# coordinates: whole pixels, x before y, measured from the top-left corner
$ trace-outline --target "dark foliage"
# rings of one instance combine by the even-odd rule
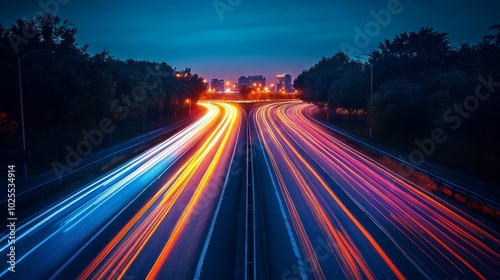
[[[203,79],[188,69],[177,71],[165,62],[139,61],[130,59],[125,61],[114,58],[107,50],[94,55],[88,54],[88,45],[78,46],[75,37],[77,30],[69,21],[61,19],[50,14],[45,14],[32,21],[18,20],[9,28],[0,25],[0,112],[0,133],[19,134],[20,111],[18,59],[20,59],[22,70],[22,82],[26,128],[39,128],[54,136],[62,134],[69,128],[75,130],[94,127],[104,118],[126,122],[140,121],[145,122],[159,120],[169,115],[187,114],[185,99],[191,98],[195,104],[204,89]],[[0,148],[18,148],[5,145]]]
[[[368,121],[378,127],[379,131],[410,130],[417,132],[426,131],[431,125],[443,125],[443,113],[457,103],[463,103],[467,97],[475,94],[476,87],[481,84],[478,78],[482,77],[487,80],[491,74],[491,81],[500,81],[500,25],[495,25],[490,28],[495,34],[485,36],[482,42],[474,46],[463,44],[457,50],[449,44],[446,33],[441,33],[427,27],[421,29],[417,32],[401,33],[391,40],[384,40],[376,51],[372,52],[366,62],[351,59],[341,51],[330,58],[324,58],[312,67],[302,72],[294,81],[294,87],[299,90],[301,99],[321,105],[327,104],[334,109],[340,108],[352,112],[367,110]],[[500,132],[497,127],[488,126],[495,120],[500,120],[497,114],[478,112],[473,119],[488,115],[488,119],[471,122],[464,130],[471,126],[471,133],[476,133],[478,126],[488,131]],[[494,107],[493,102],[499,107],[498,98],[492,95],[481,107]],[[370,67],[373,66],[373,104],[370,104]]]
[[[451,46],[445,33],[438,32],[428,27],[422,28],[416,32],[403,32],[391,40],[386,39],[363,62],[361,57],[353,59],[340,52],[329,58],[324,58],[312,67],[302,72],[294,81],[294,87],[300,91],[300,99],[317,104],[323,109],[327,104],[335,112],[342,111],[351,114],[361,111],[370,125],[378,136],[393,139],[402,136],[415,138],[427,135],[435,128],[442,128],[450,138],[450,144],[461,143],[462,146],[467,146],[484,165],[500,164],[500,149],[496,139],[500,133],[500,115],[497,111],[500,107],[500,25],[494,25],[490,29],[493,34],[484,36],[483,40],[476,45],[463,44],[458,47]],[[370,70],[373,65],[373,99],[370,103]],[[482,99],[477,96],[478,87],[480,95]]]

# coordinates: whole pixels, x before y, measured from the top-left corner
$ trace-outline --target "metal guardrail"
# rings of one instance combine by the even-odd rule
[[[169,132],[179,128],[190,121],[187,119],[174,124],[170,126],[162,128],[152,131],[120,144],[118,145],[123,147],[116,150],[103,156],[86,163],[82,164],[78,167],[72,170],[67,172],[61,176],[52,176],[53,171],[45,172],[48,174],[43,176],[40,180],[42,181],[32,186],[29,186],[25,189],[18,193],[16,197],[28,196],[32,193],[36,192],[37,189],[40,189],[50,184],[68,177],[88,168],[96,164],[112,157],[116,155],[127,151],[150,142],[161,135]],[[4,203],[8,200],[4,199],[0,203]],[[141,140],[140,138],[146,138]],[[109,148],[113,150],[113,147]],[[98,153],[104,151],[99,151]]]
[[[330,124],[317,120],[310,116],[312,120],[325,127],[351,140],[376,152],[389,157],[396,161],[404,164],[424,174],[433,179],[435,183],[443,185],[441,187],[449,188],[451,193],[449,196],[454,197],[457,193],[463,196],[466,204],[469,204],[473,200],[479,202],[479,210],[484,209],[484,206],[491,208],[494,215],[500,217],[500,202],[496,201],[470,189],[459,185],[430,171],[414,165],[407,161],[367,143],[337,128]],[[440,192],[443,192],[442,188]]]
[[[245,207],[246,211],[245,216],[245,271],[244,280],[253,280],[257,279],[256,242],[256,228],[255,207],[256,209],[255,200],[255,193],[254,189],[255,183],[254,166],[253,160],[254,158],[252,145],[253,145],[250,128],[247,116],[247,138],[246,149],[247,153],[246,158],[246,182]]]

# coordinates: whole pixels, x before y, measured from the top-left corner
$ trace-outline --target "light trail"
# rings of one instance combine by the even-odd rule
[[[157,230],[162,229],[161,235],[165,236],[165,219],[169,223],[178,218],[179,210],[184,209],[166,244],[169,249],[176,244],[189,220],[195,216],[199,218],[210,213],[210,201],[218,198],[221,186],[212,177],[216,166],[222,170],[229,168],[230,156],[225,150],[235,145],[236,134],[241,122],[241,112],[234,106],[222,103],[198,103],[208,109],[205,115],[188,127],[166,140],[77,191],[73,194],[35,215],[17,228],[18,234],[16,242],[16,265],[30,267],[33,271],[25,270],[15,275],[30,278],[31,273],[36,273],[37,277],[56,277],[83,249],[92,240],[120,214],[149,188],[163,181],[157,191],[134,215],[82,274],[83,278],[87,275],[107,275],[106,277],[124,276],[150,240],[158,240]],[[156,261],[155,269],[157,274],[162,265],[154,256],[151,266]],[[2,246],[0,250],[2,254],[8,250],[8,246]],[[166,248],[162,256],[164,261],[169,252]],[[2,269],[0,277],[8,273],[8,269]],[[5,245],[7,236],[2,236],[1,243]],[[193,196],[186,205],[184,199]],[[174,165],[180,165],[174,170],[169,169]],[[192,147],[197,147],[195,151],[191,153]],[[189,157],[185,155],[189,150],[191,154]],[[58,250],[61,246],[65,246],[63,250]]]
[[[316,228],[329,243],[338,265],[338,270],[347,278],[375,278],[386,277],[407,278],[413,276],[404,274],[401,265],[402,261],[391,258],[394,250],[401,250],[408,262],[426,278],[462,278],[499,279],[500,241],[498,232],[487,227],[464,212],[416,186],[333,137],[330,132],[311,119],[311,111],[315,106],[294,102],[262,106],[254,111],[253,116],[258,136],[273,164],[273,170],[278,182],[302,250],[311,264],[314,278],[323,279],[327,275],[324,271],[329,265],[318,262],[311,244],[317,234]],[[378,242],[380,233],[375,232],[378,227],[394,244],[390,246]],[[346,204],[354,205],[370,218],[370,223],[351,212],[356,209]],[[314,227],[304,225],[312,220],[316,221]],[[303,209],[307,205],[307,213],[296,209]]]
[[[273,144],[278,148],[280,159],[286,163],[286,167],[291,173],[296,185],[304,198],[321,230],[332,246],[335,252],[335,256],[340,264],[342,271],[346,277],[355,278],[360,278],[363,276],[373,279],[373,274],[370,270],[359,251],[354,245],[354,243],[343,229],[341,224],[337,219],[335,227],[329,218],[327,213],[309,185],[299,168],[293,163],[291,159],[298,158],[314,176],[322,186],[328,189],[326,184],[317,173],[304,159],[284,136],[281,128],[276,122],[272,122],[273,117],[270,110],[274,105],[260,107],[255,114],[258,119],[256,122],[258,130],[264,145],[273,163],[274,170],[279,180],[281,190],[284,197],[300,242],[306,257],[312,265],[312,269],[316,279],[326,279],[320,265],[313,248],[289,191],[290,186],[285,183],[282,175],[275,158],[260,123],[264,123],[267,135],[274,140]],[[384,259],[397,276],[401,278],[401,274],[387,257],[380,247],[360,224],[357,220],[334,194],[330,193],[335,200],[369,240]],[[291,150],[295,157],[289,157],[285,150]]]
[[[281,245],[291,246],[294,265],[286,275],[316,279],[345,278],[353,279],[404,278],[450,279],[457,278],[480,279],[500,279],[500,234],[460,209],[424,190],[340,141],[311,117],[315,107],[297,102],[285,102],[259,106],[249,115],[250,135],[253,131],[262,150],[254,160],[265,158],[265,168],[259,168],[266,174],[255,174],[259,177],[271,176],[265,182],[270,182],[267,201],[277,200],[261,211],[275,211],[283,224],[274,231],[286,235],[290,241],[279,245],[267,244],[267,251],[279,250]],[[154,279],[169,277],[202,278],[203,261],[217,217],[235,153],[242,122],[241,109],[228,103],[200,103],[208,112],[193,124],[170,138],[83,187],[59,202],[41,211],[18,226],[16,240],[16,266],[31,267],[16,274],[19,278],[57,278],[70,269],[85,252],[93,251],[76,274],[79,279],[141,278]],[[8,250],[6,234],[1,239],[0,253],[6,254]],[[328,254],[318,255],[318,239]],[[103,245],[92,249],[93,241],[100,241]],[[8,271],[4,263],[0,275],[4,276]],[[279,252],[273,252],[272,257],[282,257]],[[267,266],[261,262],[257,270]],[[288,259],[278,264],[288,264]]]
[[[161,226],[183,192],[190,187],[195,187],[192,195],[173,228],[168,234],[168,238],[162,249],[151,268],[146,278],[151,279],[158,277],[173,248],[196,209],[198,203],[206,189],[217,166],[223,164],[221,160],[223,153],[230,146],[229,142],[235,131],[240,119],[238,108],[225,104],[221,104],[225,112],[223,119],[210,133],[209,137],[197,151],[148,202],[99,255],[84,271],[79,277],[80,279],[95,278],[104,278],[116,276],[120,278],[125,276],[127,272],[134,264],[144,248],[151,240]],[[194,175],[200,172],[201,167],[207,160],[211,160],[207,168],[201,171],[203,175],[201,180],[193,179]],[[212,159],[208,157],[215,151]],[[115,275],[115,271],[119,271],[119,275]]]

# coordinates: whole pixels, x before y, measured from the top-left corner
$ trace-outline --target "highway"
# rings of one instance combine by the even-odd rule
[[[15,256],[16,273],[9,272],[7,263],[2,261],[0,274],[3,279],[302,279],[500,279],[500,232],[462,209],[422,189],[340,141],[332,132],[313,119],[314,106],[300,102],[256,103],[241,104],[218,102],[199,102],[206,110],[206,114],[178,133],[103,175],[84,184],[76,191],[16,222]],[[5,256],[10,252],[9,233],[4,228],[0,241],[0,254]],[[19,203],[18,207],[30,207]]]
[[[228,195],[233,196],[226,200],[239,202],[240,194],[231,186],[238,185],[245,174],[243,168],[233,173],[234,165],[239,157],[236,152],[237,143],[245,140],[244,114],[242,110],[232,105],[220,103],[199,103],[208,110],[205,115],[188,127],[167,140],[83,187],[78,191],[17,224],[16,233],[16,273],[8,272],[6,262],[2,262],[0,277],[10,279],[152,279],[156,278],[181,279],[192,279],[196,274],[203,277],[204,256],[211,250],[222,250],[213,246],[208,246],[211,238],[217,239],[214,228],[217,217]],[[2,235],[0,251],[4,257],[9,251],[6,235]],[[235,261],[235,249],[228,248],[228,255],[221,254],[221,259],[228,258]],[[229,222],[238,220],[226,210],[225,218],[230,217]],[[232,223],[229,228],[238,228]]]
[[[331,132],[313,120],[310,114],[315,107],[299,102],[290,102],[264,105],[253,110],[249,116],[253,135],[254,166],[257,174],[255,188],[261,207],[258,215],[262,221],[261,246],[267,250],[261,256],[261,277],[272,279],[492,279],[500,279],[500,233],[460,209],[421,189],[336,139]]]

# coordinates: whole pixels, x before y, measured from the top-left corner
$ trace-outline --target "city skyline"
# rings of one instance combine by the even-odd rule
[[[451,45],[469,42],[473,44],[482,40],[482,36],[490,34],[488,28],[497,22],[496,12],[500,7],[498,1],[488,0],[480,5],[473,1],[458,1],[451,6],[447,3],[426,3],[415,1],[359,1],[354,5],[347,1],[305,3],[301,1],[278,1],[271,3],[260,1],[232,1],[232,6],[226,1],[194,1],[173,3],[163,0],[136,1],[124,3],[117,1],[53,1],[42,2],[11,2],[3,4],[0,14],[0,23],[8,28],[18,18],[32,19],[36,13],[51,11],[63,20],[68,19],[78,31],[76,38],[79,45],[89,44],[89,53],[94,54],[106,49],[113,56],[120,59],[133,59],[166,62],[180,70],[189,67],[196,73],[206,78],[217,77],[228,81],[240,75],[250,75],[258,73],[270,78],[287,71],[294,78],[323,57],[330,57],[343,48],[355,47],[360,54],[376,50],[380,42],[403,32],[417,31],[421,27],[428,26],[440,32],[447,32]],[[367,30],[369,36],[362,36]],[[393,11],[387,14],[389,7]]]
[[[232,79],[228,80],[215,77],[205,78],[204,82],[207,83],[207,87],[211,90],[219,91],[220,92],[230,90],[233,92],[244,85],[250,87],[258,85],[260,87],[268,89],[271,91],[281,91],[283,90],[287,93],[293,93],[293,78],[290,74],[286,73],[281,73],[283,74],[278,74],[270,79],[262,75],[258,75],[240,76],[236,79]]]

